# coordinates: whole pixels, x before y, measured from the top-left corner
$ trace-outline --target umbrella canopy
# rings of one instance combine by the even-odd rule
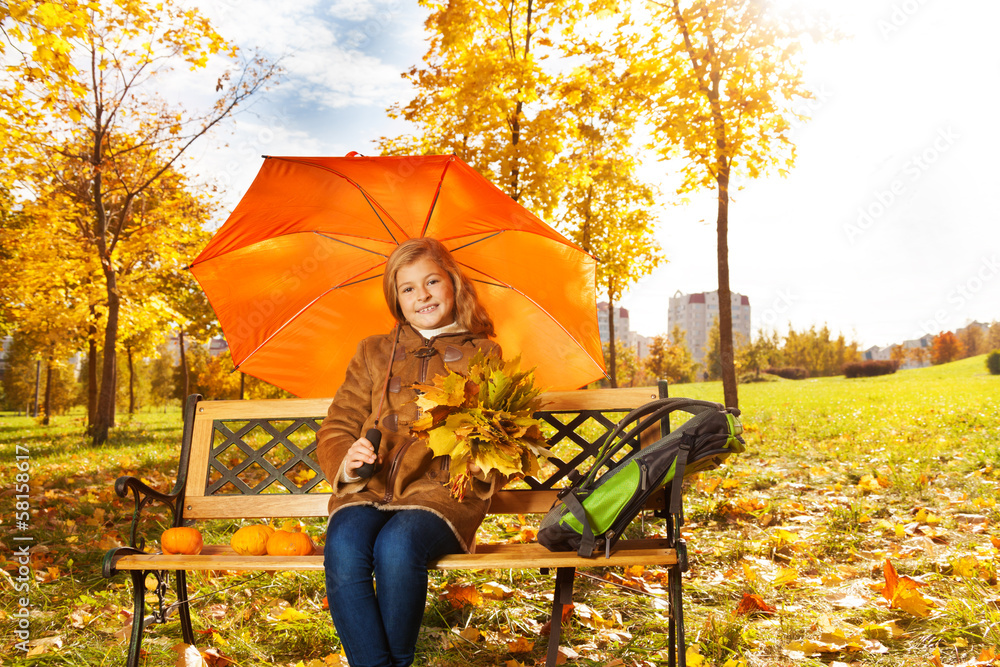
[[[331,397],[342,382],[358,341],[366,336],[389,331],[394,324],[380,287],[387,257],[398,244],[410,237],[431,236],[443,242],[472,281],[497,328],[497,338],[507,358],[521,354],[523,368],[536,367],[536,383],[549,390],[577,388],[605,374],[596,311],[594,260],[454,156],[363,157],[352,154],[345,157],[267,157],[260,172],[232,214],[190,266],[217,315],[238,369],[303,397]]]

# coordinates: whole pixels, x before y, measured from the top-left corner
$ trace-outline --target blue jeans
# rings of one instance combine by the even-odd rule
[[[327,595],[331,615],[351,667],[405,667],[412,664],[426,599],[428,581],[427,564],[441,555],[462,551],[459,542],[445,521],[431,512],[417,509],[386,511],[369,506],[350,506],[337,511],[330,522],[324,551]]]

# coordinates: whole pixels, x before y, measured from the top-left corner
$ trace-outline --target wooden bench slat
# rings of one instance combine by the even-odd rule
[[[203,401],[198,404],[196,416],[200,418],[237,420],[246,419],[290,419],[323,416],[327,414],[332,398],[312,399],[276,399]],[[646,388],[599,389],[583,391],[544,392],[540,397],[543,403],[542,409],[548,411],[564,411],[628,409],[636,407],[658,398],[656,389]]]
[[[669,548],[666,540],[659,539],[621,540],[608,559],[601,554],[593,558],[581,558],[574,552],[551,552],[538,543],[484,544],[477,546],[477,553],[448,555],[434,562],[432,568],[442,570],[506,569],[515,568],[601,567],[632,565],[670,565],[677,562],[676,550]],[[323,571],[323,555],[299,556],[244,556],[236,554],[229,545],[206,545],[199,555],[165,554],[125,555],[114,562],[117,570],[268,570]]]
[[[267,519],[291,517],[327,517],[330,494],[310,493],[306,494],[262,494],[251,496],[241,494],[187,497],[184,504],[184,517],[191,519]],[[548,512],[555,500],[555,491],[509,490],[499,492],[492,498],[489,514],[527,514]]]

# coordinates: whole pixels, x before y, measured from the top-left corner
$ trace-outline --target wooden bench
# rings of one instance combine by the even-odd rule
[[[329,406],[330,399],[206,401],[192,395],[185,408],[183,436],[176,484],[170,493],[156,491],[135,477],[120,477],[114,485],[118,496],[135,498],[129,546],[112,549],[104,556],[103,575],[109,578],[120,572],[128,572],[132,580],[135,606],[127,665],[137,667],[144,630],[151,623],[163,622],[177,609],[185,643],[194,644],[185,572],[200,570],[240,570],[244,571],[323,570],[323,555],[289,557],[237,555],[229,545],[207,544],[200,555],[173,555],[143,551],[147,540],[139,535],[144,508],[155,502],[165,503],[173,514],[173,526],[190,525],[203,520],[229,520],[326,517],[329,493],[321,492],[324,475],[313,458],[316,433]],[[682,518],[668,515],[665,491],[657,495],[651,508],[667,518],[668,539],[621,539],[610,552],[583,559],[574,552],[550,552],[538,543],[477,544],[476,553],[444,556],[433,563],[434,570],[525,569],[555,570],[555,586],[546,666],[556,665],[563,606],[571,602],[576,567],[632,566],[668,566],[668,603],[672,618],[669,634],[671,665],[685,663],[680,573],[686,570],[686,552],[679,534]],[[543,394],[544,410],[536,415],[555,429],[549,443],[560,455],[543,468],[544,478],[523,480],[522,488],[502,490],[495,495],[489,513],[515,515],[548,512],[560,486],[568,486],[571,470],[586,469],[605,437],[623,413],[667,393],[665,381],[656,391],[649,388],[556,392]],[[146,616],[147,578],[154,576],[158,605]],[[174,575],[177,603],[166,605],[169,576]],[[669,430],[669,424],[661,424],[659,431],[642,435],[647,444]]]

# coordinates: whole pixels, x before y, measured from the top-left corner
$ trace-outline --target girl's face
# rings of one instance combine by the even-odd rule
[[[397,298],[404,318],[417,329],[426,330],[435,329],[451,324],[455,321],[454,312],[454,289],[451,278],[441,267],[428,257],[422,257],[400,268],[396,276]]]

